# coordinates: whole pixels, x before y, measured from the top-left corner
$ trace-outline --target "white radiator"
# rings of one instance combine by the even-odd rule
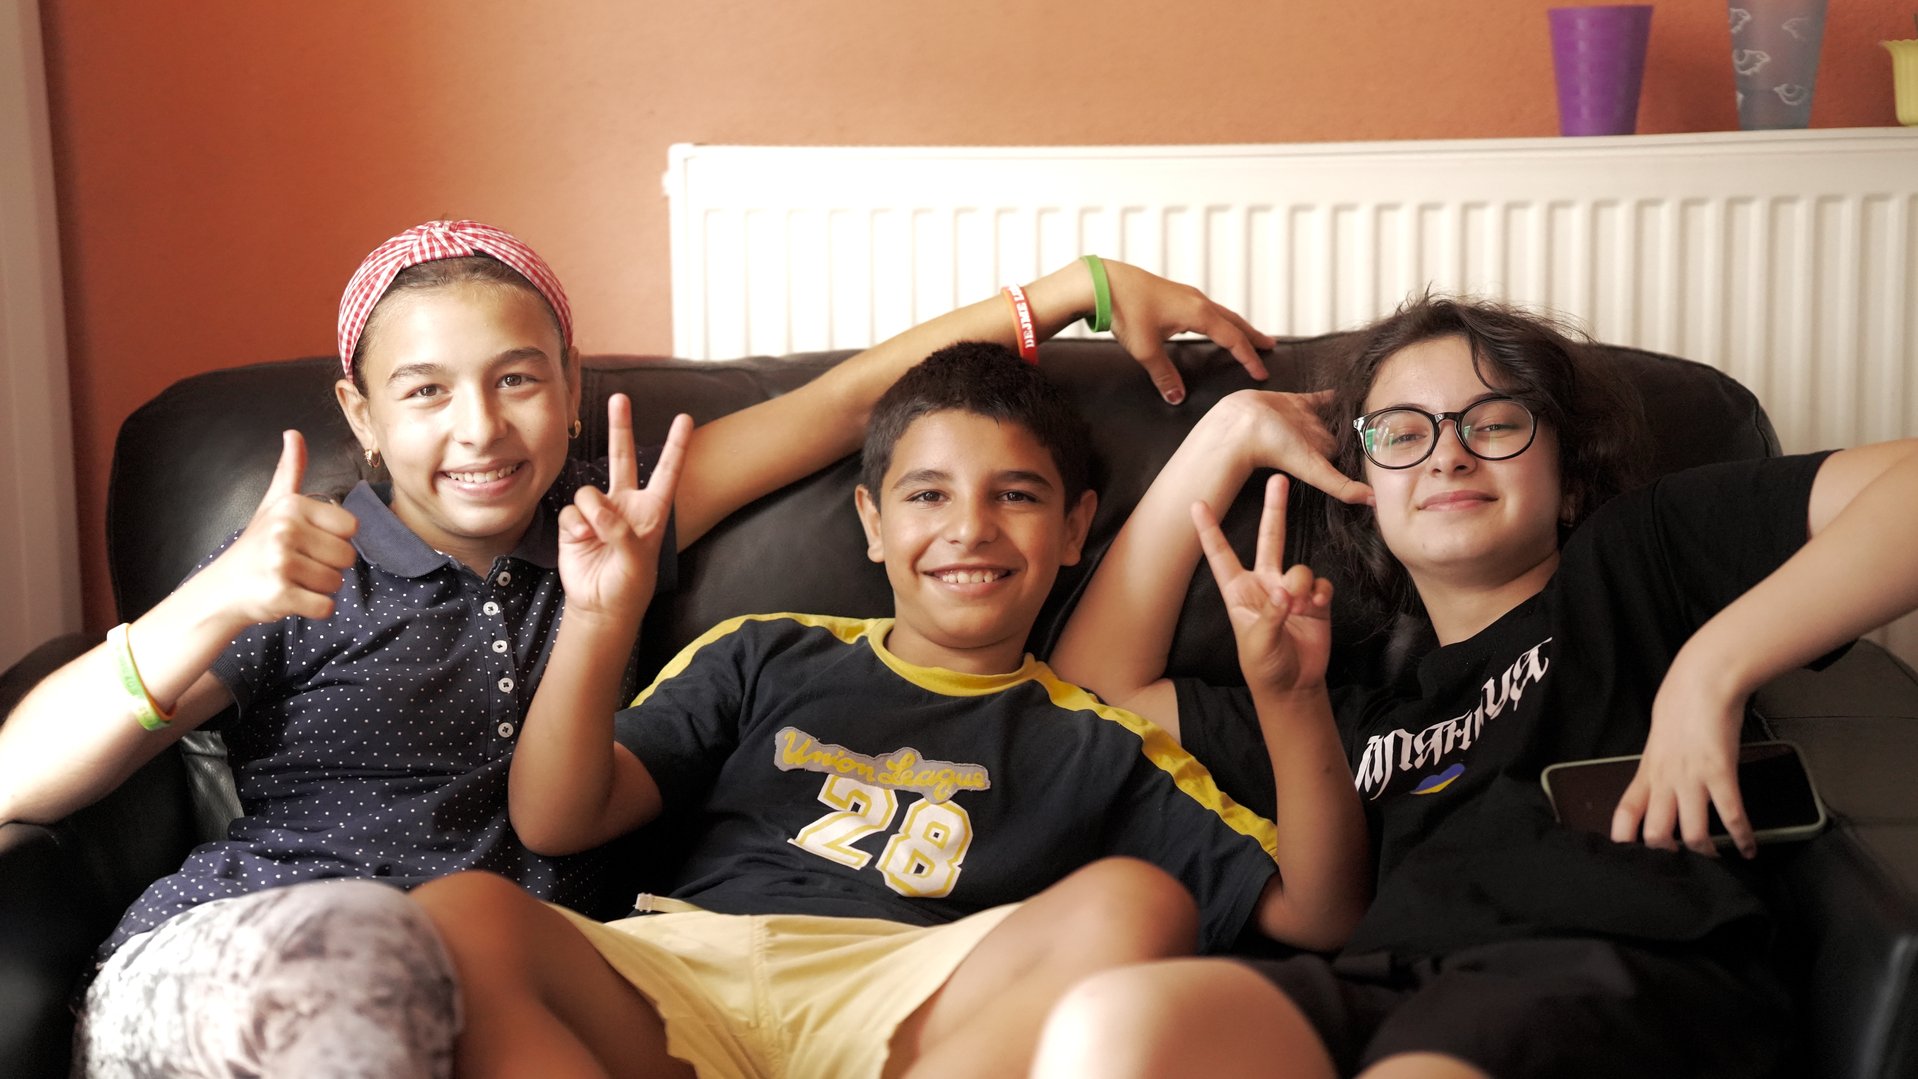
[[[675,354],[699,359],[861,346],[1094,251],[1197,285],[1272,334],[1307,335],[1360,325],[1428,286],[1505,298],[1565,314],[1600,340],[1669,352],[1722,368],[1761,396],[1788,452],[1918,434],[1918,136],[1899,128],[1585,138],[1250,146],[973,148],[796,148],[675,145],[665,181],[671,209]],[[1890,630],[1893,649],[1918,663],[1918,619]]]

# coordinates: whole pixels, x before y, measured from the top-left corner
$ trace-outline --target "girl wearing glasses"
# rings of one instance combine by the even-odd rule
[[[1694,469],[1632,491],[1633,413],[1552,324],[1500,306],[1422,297],[1371,328],[1342,383],[1324,395],[1238,394],[1198,424],[1115,542],[1051,662],[1062,675],[1175,730],[1228,790],[1259,793],[1230,732],[1252,730],[1271,755],[1331,722],[1344,743],[1378,862],[1373,897],[1339,954],[1252,962],[1193,960],[1116,970],[1082,986],[1052,1014],[1038,1074],[1366,1075],[1756,1075],[1776,1069],[1792,1037],[1787,997],[1766,963],[1768,914],[1734,858],[1718,859],[1706,829],[1709,806],[1724,820],[1741,855],[1755,852],[1734,774],[1745,700],[1759,686],[1918,606],[1918,563],[1884,539],[1918,532],[1918,440]],[[1241,568],[1211,516],[1258,467],[1278,468],[1332,495],[1326,522],[1341,581],[1384,620],[1420,620],[1437,643],[1391,684],[1325,688],[1330,586],[1303,565],[1282,571],[1283,480],[1269,488],[1255,566]],[[1174,618],[1202,545],[1239,634],[1244,669],[1272,672],[1239,691],[1162,678]],[[1643,752],[1646,756],[1606,838],[1557,826],[1538,779],[1548,763]],[[1264,640],[1268,656],[1247,657],[1246,642]]]

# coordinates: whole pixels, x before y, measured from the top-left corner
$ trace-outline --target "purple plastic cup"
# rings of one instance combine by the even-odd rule
[[[1634,134],[1652,12],[1651,4],[1559,7],[1548,10],[1553,52],[1561,135],[1568,136]]]

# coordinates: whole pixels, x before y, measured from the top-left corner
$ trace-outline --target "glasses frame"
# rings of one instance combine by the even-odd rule
[[[1483,398],[1458,411],[1431,413],[1412,406],[1393,406],[1361,415],[1354,420],[1352,426],[1359,439],[1360,448],[1366,459],[1379,468],[1390,470],[1401,470],[1417,467],[1428,461],[1440,441],[1444,421],[1451,420],[1454,434],[1462,448],[1473,457],[1486,461],[1505,461],[1521,455],[1535,442],[1539,426],[1536,414],[1520,400],[1510,396],[1501,395]],[[1508,401],[1520,408],[1531,421],[1531,429],[1525,444],[1507,455],[1491,456],[1480,453],[1470,445],[1463,432],[1462,418],[1468,412],[1487,403]],[[1430,420],[1433,436],[1423,454],[1411,462],[1395,465],[1383,463],[1376,458],[1366,440],[1364,429],[1369,420],[1385,413],[1402,411],[1420,415]]]

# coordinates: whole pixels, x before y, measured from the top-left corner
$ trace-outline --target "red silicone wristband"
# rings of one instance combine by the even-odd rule
[[[1021,359],[1028,363],[1036,364],[1038,360],[1038,340],[1036,327],[1030,306],[1022,289],[1016,285],[1008,285],[1002,291],[1013,308],[1018,349]]]

